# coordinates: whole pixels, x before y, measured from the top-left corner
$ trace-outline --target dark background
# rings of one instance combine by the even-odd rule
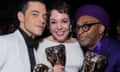
[[[118,1],[119,0],[65,0],[69,3],[70,3],[73,13],[73,16],[75,11],[78,7],[79,7],[84,4],[89,3],[97,4],[101,6],[105,9],[106,9],[110,16],[110,20],[111,22],[110,23],[111,27],[110,31],[111,35],[114,34],[115,30],[116,23],[117,24],[120,20],[119,16],[120,18],[120,12],[119,8],[120,10],[120,5]],[[6,24],[6,25],[10,23],[14,23],[15,25],[16,21],[15,22],[16,18],[16,13],[17,7],[16,6],[23,0],[2,0],[2,2],[0,2],[0,25],[2,23]],[[49,3],[55,0],[47,0]]]
[[[120,13],[119,8],[120,10],[120,5],[118,1],[119,0],[65,0],[71,4],[71,8],[73,9],[73,12],[80,6],[87,3],[92,3],[100,5],[105,8],[108,12],[111,18],[112,23],[113,22],[117,22],[115,21],[119,20]],[[16,5],[18,4],[23,0],[2,0],[2,2],[0,2],[0,19],[2,15],[2,17],[13,17],[14,11],[15,13]],[[49,2],[54,1],[52,0],[46,0]]]

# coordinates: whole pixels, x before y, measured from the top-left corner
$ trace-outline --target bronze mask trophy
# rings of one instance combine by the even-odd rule
[[[49,69],[46,65],[42,64],[37,64],[34,68],[33,72],[48,72]]]
[[[92,52],[87,52],[85,56],[85,59],[83,65],[84,72],[104,72],[107,65],[107,57],[103,55]]]
[[[62,64],[60,65],[65,66],[66,57],[65,52],[65,46],[61,44],[59,45],[58,45],[46,48],[45,52],[46,52],[47,57],[48,61],[52,64],[53,68],[55,64]]]

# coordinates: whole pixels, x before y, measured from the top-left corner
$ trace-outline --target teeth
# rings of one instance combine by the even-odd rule
[[[65,33],[63,32],[57,32],[57,35],[63,35]]]

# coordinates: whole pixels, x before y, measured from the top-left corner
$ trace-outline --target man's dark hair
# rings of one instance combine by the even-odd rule
[[[24,13],[24,15],[28,7],[28,3],[31,2],[39,2],[45,4],[46,4],[46,1],[44,0],[23,0],[18,6],[18,11],[20,11]]]

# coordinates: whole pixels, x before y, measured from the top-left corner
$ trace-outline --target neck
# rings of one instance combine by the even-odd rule
[[[31,33],[30,35],[30,32],[26,31],[26,29],[22,27],[20,27],[20,31],[21,30],[26,33],[30,38],[31,36],[33,40],[35,37],[35,35],[34,37]]]
[[[98,49],[100,45],[100,41],[102,37],[102,34],[97,40],[93,46],[89,47],[90,52],[91,51],[94,51],[97,46]]]
[[[75,39],[71,37],[64,40],[65,41],[60,41],[53,37],[54,36],[50,36],[47,38],[51,41],[62,43],[69,43],[77,41]]]

